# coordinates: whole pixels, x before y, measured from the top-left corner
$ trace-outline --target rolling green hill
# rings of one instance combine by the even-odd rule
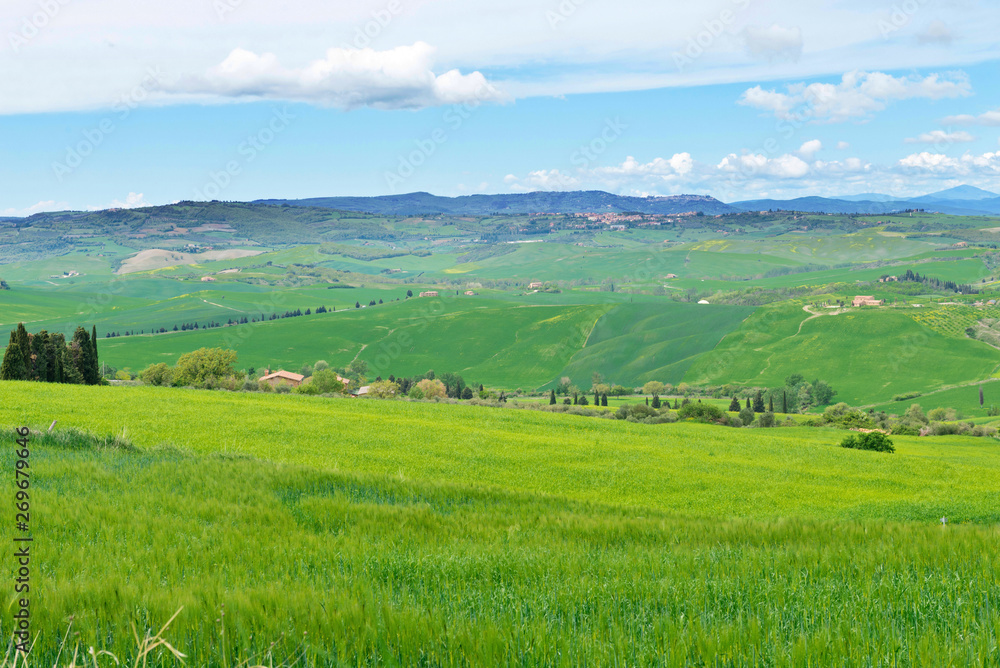
[[[700,355],[711,350],[728,332],[732,331],[755,310],[749,307],[727,306],[709,306],[673,303],[620,304],[598,321],[584,348],[573,356],[563,373],[581,387],[589,386],[592,373],[596,371],[610,381],[628,386],[639,386],[650,380],[677,384],[682,381],[686,372]]]
[[[689,383],[743,383],[779,387],[789,375],[799,373],[810,379],[817,378],[829,381],[838,392],[837,400],[855,404],[877,403],[898,394],[915,391],[927,392],[948,385],[991,377],[1000,362],[1000,351],[980,342],[947,336],[916,323],[905,310],[884,309],[856,310],[836,315],[813,316],[803,311],[800,304],[782,304],[758,310],[737,331],[724,338],[715,350],[697,360],[685,377]]]

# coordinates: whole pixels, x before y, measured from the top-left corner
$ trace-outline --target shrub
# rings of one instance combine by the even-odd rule
[[[275,389],[276,392],[280,394],[287,394],[291,392],[291,389],[289,385],[285,383],[280,383]]]
[[[853,434],[846,437],[841,443],[842,447],[847,448],[871,451],[891,453],[895,452],[894,446],[891,440],[884,434],[880,432],[871,432],[869,433]]]
[[[775,417],[774,413],[770,411],[766,411],[759,416],[758,422],[761,427],[769,428],[775,426]]]
[[[163,386],[170,386],[173,382],[173,372],[169,366],[164,363],[159,363],[148,366],[140,372],[139,377],[146,385]]]
[[[755,418],[755,414],[752,408],[744,407],[739,410],[739,414],[738,418],[742,424],[739,426],[750,426],[753,422]]]
[[[706,423],[714,423],[728,425],[729,421],[727,414],[717,407],[699,402],[682,405],[678,412],[678,418],[683,419]]]

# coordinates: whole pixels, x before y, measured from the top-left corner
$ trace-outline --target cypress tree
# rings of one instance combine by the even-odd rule
[[[774,412],[774,410],[773,395],[769,395],[769,398],[768,411],[772,413]]]
[[[12,331],[10,337],[10,341],[6,349],[0,368],[0,380],[24,380],[27,374],[22,355],[17,343],[16,336],[16,332]]]
[[[28,333],[23,324],[19,323],[16,333],[16,341],[18,349],[20,350],[25,370],[23,379],[27,380],[31,380],[33,366],[32,361],[32,356],[30,338]]]
[[[788,413],[787,397],[787,391],[783,390],[783,396],[782,411],[783,415]]]
[[[32,379],[42,382],[48,382],[48,377],[50,372],[48,366],[50,359],[48,352],[48,342],[49,336],[47,331],[43,330],[31,337],[31,342],[33,361],[34,365]]]
[[[649,399],[647,396],[645,399],[645,405],[648,406],[650,405]]]
[[[93,349],[88,332],[82,327],[78,327],[75,332],[71,344],[73,365],[81,378],[83,383],[89,385],[96,385],[99,381],[99,376],[95,361]]]
[[[100,367],[98,354],[96,325],[92,326],[91,342],[93,353],[93,366],[94,376],[96,379],[96,383],[100,383],[102,376],[100,372]]]
[[[594,394],[594,405],[597,406],[599,405],[599,394],[595,389]]]
[[[679,409],[680,406],[679,401],[676,397],[675,399],[674,408],[675,410]]]
[[[604,393],[601,396],[601,404],[604,408],[608,406],[608,400],[607,395],[608,394]]]
[[[737,397],[733,396],[731,403],[728,410],[732,412],[739,412],[741,408],[740,403]]]
[[[549,404],[551,405],[555,405],[556,403],[556,398],[554,390],[550,390],[550,399]]]
[[[753,405],[753,409],[755,413],[763,413],[765,409],[762,394],[759,390],[755,395]]]
[[[751,401],[749,397],[747,397],[746,404],[746,408],[752,410],[751,403]]]
[[[651,406],[651,407],[655,409],[659,409],[661,407],[661,403],[660,399],[658,395],[654,395],[652,399]]]

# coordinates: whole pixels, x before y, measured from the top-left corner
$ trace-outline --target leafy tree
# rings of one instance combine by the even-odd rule
[[[408,289],[406,293],[406,297],[409,298],[413,297],[413,293],[411,289]]]
[[[324,360],[320,360],[315,363],[313,367],[314,373],[319,371],[324,370],[329,368],[329,364]]]
[[[812,385],[812,395],[813,399],[817,405],[827,405],[837,393],[826,383],[826,382],[816,379]]]
[[[380,399],[390,399],[398,397],[401,389],[397,383],[390,381],[375,381],[369,385],[368,396]]]
[[[443,398],[447,396],[447,389],[444,383],[439,380],[425,378],[417,383],[415,388],[420,394],[419,398],[430,399],[439,397]]]
[[[740,402],[736,396],[733,397],[728,410],[732,412],[739,412],[741,408]]]
[[[643,393],[650,395],[659,395],[665,393],[665,388],[663,383],[658,381],[649,381],[643,385]]]
[[[174,384],[182,386],[203,384],[208,377],[222,378],[236,375],[235,364],[237,360],[237,355],[236,351],[217,348],[202,348],[193,352],[184,354],[179,359],[175,369]]]
[[[345,388],[344,384],[338,378],[336,373],[328,367],[318,369],[319,364],[310,378],[307,384],[311,386],[316,390],[317,394],[332,394],[344,392]]]
[[[755,415],[752,409],[748,407],[742,408],[739,413],[739,417],[744,426],[750,426],[754,421]]]

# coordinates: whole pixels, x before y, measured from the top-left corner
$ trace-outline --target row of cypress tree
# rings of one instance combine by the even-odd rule
[[[0,380],[21,380],[45,382],[96,385],[102,382],[98,358],[96,327],[89,334],[83,326],[77,328],[71,340],[67,343],[64,334],[43,331],[29,335],[22,322],[11,334],[0,368]]]

